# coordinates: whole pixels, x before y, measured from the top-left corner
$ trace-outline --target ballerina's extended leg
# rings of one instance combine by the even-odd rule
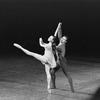
[[[43,63],[47,63],[47,60],[45,56],[44,58],[44,56],[30,51],[24,48],[18,44],[16,43],[14,43],[14,46],[20,49],[25,53],[30,56],[32,56]]]

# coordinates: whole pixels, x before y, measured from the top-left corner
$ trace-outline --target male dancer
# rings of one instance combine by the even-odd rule
[[[56,65],[57,65],[55,68],[51,68],[51,72],[50,70],[52,81],[53,83],[52,84],[54,88],[56,88],[55,84],[55,80],[56,76],[55,77],[55,72],[61,67],[62,70],[65,75],[68,79],[69,83],[70,83],[71,91],[74,92],[73,84],[71,76],[68,74],[67,69],[67,61],[65,57],[65,50],[66,52],[65,47],[68,37],[64,36],[62,38],[62,34],[61,27],[62,23],[58,23],[61,25],[57,28],[59,29],[55,32],[54,36],[56,37],[58,33],[59,43],[55,48],[55,45],[53,45],[53,49],[56,61]]]

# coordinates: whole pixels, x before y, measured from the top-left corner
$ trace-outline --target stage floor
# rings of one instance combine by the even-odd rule
[[[37,60],[31,57],[26,56],[24,57],[20,57],[12,56],[14,57],[7,56],[9,57],[1,57],[0,60],[0,100],[85,100],[93,96],[93,95],[98,88],[100,84],[100,63],[90,62],[85,61],[81,61],[75,60],[77,61],[72,60],[68,60],[68,66],[67,64],[68,70],[68,71],[72,77],[74,83],[75,93],[71,93],[70,90],[69,84],[67,79],[62,72],[61,69],[56,73],[57,79],[56,78],[56,83],[57,89],[52,89],[52,93],[50,94],[48,93],[46,88],[47,88],[46,76],[44,68],[44,65],[40,64],[42,63],[38,61]]]

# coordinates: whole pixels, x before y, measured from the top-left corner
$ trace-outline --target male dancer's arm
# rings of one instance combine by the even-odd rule
[[[52,45],[53,52],[56,62],[58,58],[58,53],[56,49],[56,44],[57,36],[59,29],[59,27],[60,29],[62,24],[61,21],[58,25],[56,30],[54,34],[54,43],[53,41]]]
[[[60,38],[62,37],[62,33],[61,24],[58,31],[58,36],[60,42]]]
[[[62,36],[62,32],[59,32],[59,28],[60,30],[61,28],[62,23],[60,21],[58,25],[58,26],[54,34],[55,38],[56,37],[58,32],[58,37],[61,37]]]

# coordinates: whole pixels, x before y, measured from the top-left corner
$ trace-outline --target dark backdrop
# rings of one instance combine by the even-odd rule
[[[38,41],[39,37],[43,37],[44,42],[47,42],[47,38],[52,34],[54,34],[55,31],[57,26],[60,21],[63,23],[62,27],[63,35],[67,35],[69,37],[67,45],[66,44],[67,55],[86,56],[99,57],[100,55],[100,38],[99,40],[100,34],[100,2],[96,0],[92,1],[84,0],[38,0],[0,0],[0,55],[9,54],[23,54],[21,50],[19,50],[13,46],[13,43],[16,42],[20,44],[29,50],[39,53],[43,54],[43,50],[44,49],[39,46]]]

